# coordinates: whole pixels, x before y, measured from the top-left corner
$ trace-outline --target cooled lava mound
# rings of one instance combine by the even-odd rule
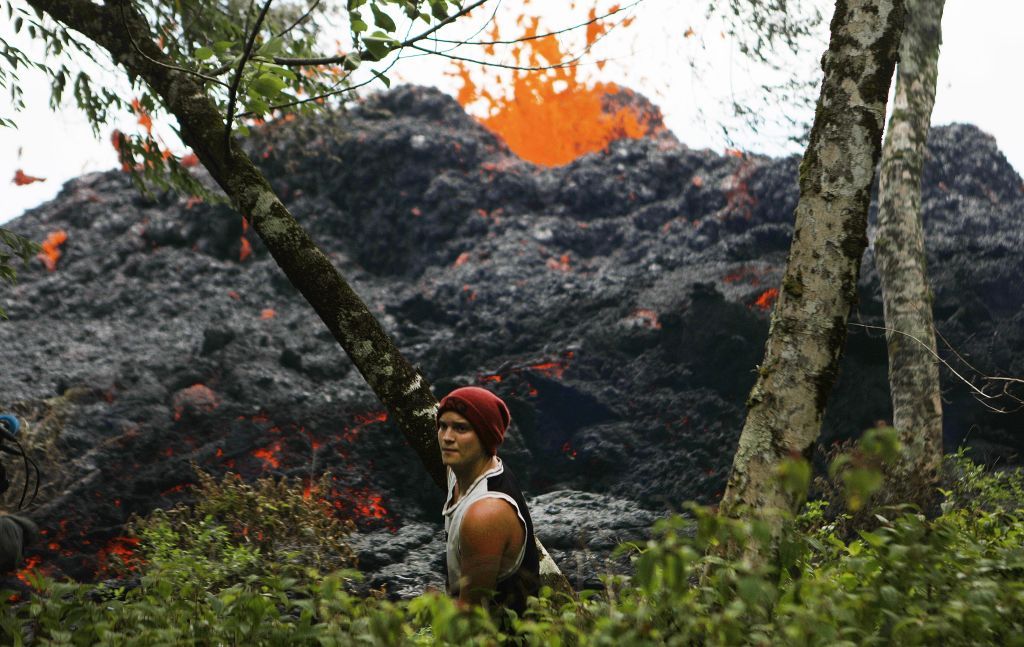
[[[538,167],[519,159],[448,97],[435,90],[406,86],[371,98],[350,112],[268,125],[246,145],[286,203],[441,395],[456,385],[483,384],[507,399],[515,421],[502,455],[537,502],[538,533],[560,559],[583,563],[686,501],[714,502],[723,490],[767,332],[768,317],[790,245],[799,161],[691,149],[667,137],[622,140],[560,168]],[[27,421],[26,439],[49,470],[33,516],[47,533],[31,559],[41,569],[82,579],[104,577],[108,555],[132,549],[121,536],[128,517],[188,499],[194,463],[215,474],[314,476],[329,470],[336,513],[357,521],[364,568],[405,594],[440,576],[438,538],[441,498],[348,359],[235,212],[172,194],[142,196],[119,170],[71,180],[56,199],[9,223],[13,230],[49,244],[43,258],[21,273],[18,285],[0,293],[10,319],[0,322],[0,410],[14,410]],[[1024,375],[1024,186],[990,137],[970,125],[935,128],[924,178],[924,220],[942,356],[970,380],[981,374]],[[821,440],[824,446],[891,418],[883,335],[857,325],[882,326],[879,281],[868,249],[838,385],[831,398]],[[980,458],[1014,462],[1024,443],[1022,412],[997,413],[976,401],[967,386],[943,370],[946,446],[972,445]]]

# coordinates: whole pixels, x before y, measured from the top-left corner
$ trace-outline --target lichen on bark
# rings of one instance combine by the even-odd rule
[[[832,22],[829,47],[822,59],[824,79],[807,150],[800,166],[800,200],[797,207],[794,233],[782,286],[772,314],[764,360],[750,398],[748,412],[720,511],[733,516],[756,516],[767,520],[778,533],[783,515],[796,511],[804,496],[786,491],[778,477],[779,466],[788,458],[805,456],[818,435],[827,397],[834,384],[864,247],[871,181],[880,153],[888,83],[892,75],[903,19],[902,0],[838,0]]]
[[[936,87],[944,0],[907,0],[907,25],[902,38],[893,107],[886,138],[880,172],[878,230],[875,242],[875,256],[881,282],[889,364],[889,379],[893,405],[893,421],[905,450],[895,473],[902,479],[913,473],[922,476],[925,483],[937,480],[942,454],[942,409],[930,289],[927,278],[921,208],[921,178]],[[922,499],[915,502],[926,505],[930,496],[922,492]]]

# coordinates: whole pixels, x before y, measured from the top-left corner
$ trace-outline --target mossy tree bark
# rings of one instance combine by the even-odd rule
[[[889,365],[889,380],[893,404],[893,422],[903,446],[903,457],[896,471],[899,478],[934,484],[938,477],[942,458],[942,411],[931,294],[927,279],[921,208],[921,178],[936,87],[944,0],[906,0],[907,19],[901,42],[895,95],[884,146],[880,171],[878,229],[874,246],[877,266],[881,281]],[[922,492],[921,504],[928,504],[929,492]]]
[[[874,169],[879,159],[887,98],[903,24],[903,0],[836,0],[829,46],[822,60],[824,78],[808,146],[800,167],[800,198],[796,209],[794,233],[783,282],[772,314],[765,355],[747,403],[748,412],[720,510],[723,514],[766,519],[777,536],[783,515],[797,511],[807,493],[788,490],[779,478],[779,469],[785,460],[807,456],[818,436],[826,401],[835,381],[846,334],[848,316],[855,299],[861,259],[866,245],[866,224]]]
[[[141,78],[177,119],[182,140],[189,145],[238,210],[249,222],[296,289],[306,298],[389,412],[437,485],[446,488],[446,475],[436,437],[435,418],[437,403],[425,378],[407,361],[367,307],[272,190],[268,181],[233,140],[225,139],[225,119],[196,77],[180,69],[159,47],[146,18],[129,1],[110,0],[101,5],[88,0],[27,0],[28,4],[81,34],[106,50],[131,76]],[[538,541],[541,554],[547,558],[542,570],[543,582],[557,589],[572,589]]]

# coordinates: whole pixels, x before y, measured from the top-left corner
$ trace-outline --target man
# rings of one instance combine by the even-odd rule
[[[19,515],[0,513],[0,573],[6,573],[19,567],[23,559],[24,549],[38,533],[38,528],[32,521]],[[0,451],[14,455],[19,455],[6,445],[9,443],[17,446],[20,453],[24,458],[24,452],[17,440],[20,424],[17,417],[3,412],[0,416]],[[8,490],[10,483],[3,462],[0,460],[0,496]],[[29,475],[26,471],[25,479],[29,479]],[[38,469],[37,471],[37,490],[38,488]],[[24,493],[21,501],[24,503]],[[26,493],[28,484],[26,481]]]
[[[522,614],[525,609],[527,596],[539,594],[539,556],[533,536],[533,526],[525,500],[512,474],[496,454],[510,423],[510,414],[505,403],[489,391],[476,387],[463,387],[453,391],[440,401],[437,417],[438,439],[444,464],[448,467],[448,495],[443,510],[447,540],[446,556],[448,593],[464,604],[488,602],[493,591],[493,602]]]

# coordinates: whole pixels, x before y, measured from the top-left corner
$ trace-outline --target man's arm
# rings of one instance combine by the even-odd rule
[[[525,537],[525,532],[513,507],[506,501],[496,498],[484,498],[474,503],[467,511],[462,522],[460,532],[460,543],[462,574],[459,601],[463,603],[480,603],[495,589],[503,557],[509,547],[520,547]]]

